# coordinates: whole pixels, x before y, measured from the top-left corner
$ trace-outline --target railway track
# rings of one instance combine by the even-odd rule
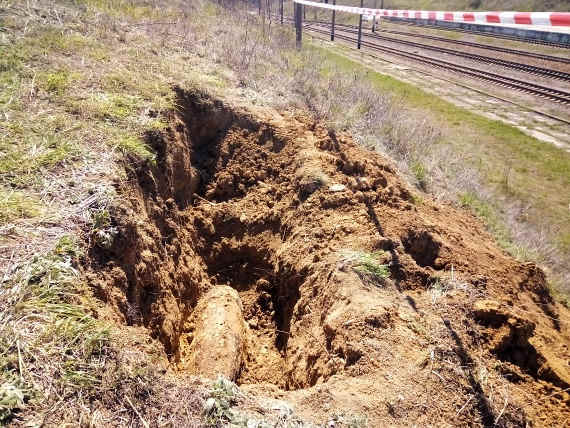
[[[570,92],[555,89],[525,81],[500,75],[495,73],[480,70],[470,67],[464,66],[447,61],[402,51],[397,49],[378,45],[367,41],[362,41],[361,45],[373,50],[386,53],[451,71],[469,76],[476,79],[485,81],[539,97],[548,99],[563,104],[570,104]],[[336,33],[335,38],[353,43],[358,39],[342,34]],[[331,31],[315,28],[308,26],[305,30],[320,34],[329,35]]]
[[[565,58],[549,55],[536,53],[514,49],[501,47],[478,43],[449,39],[449,38],[426,35],[415,33],[381,29],[377,29],[377,33],[392,34],[437,41],[489,50],[537,59],[554,62],[570,64],[570,58]],[[337,26],[348,28],[357,29],[359,26],[346,24],[334,24]],[[319,24],[330,25],[330,22],[318,21],[307,21],[305,22]]]
[[[381,36],[376,33],[366,33],[366,37],[372,38],[378,40],[412,47],[451,55],[484,63],[502,66],[511,69],[540,76],[566,81],[570,81],[570,74],[563,72],[535,66],[506,60],[471,53],[461,52],[451,49],[404,40],[389,37]],[[341,31],[357,35],[358,31],[351,28],[344,27]],[[330,26],[330,24],[307,24],[306,29],[313,25]]]
[[[443,26],[415,23],[387,18],[383,18],[388,20],[391,22],[403,25],[414,26],[449,31],[468,33],[490,37],[494,38],[498,38],[533,44],[536,44],[566,49],[570,49],[570,45],[562,43],[544,41],[515,36],[511,36],[502,34],[491,33],[482,31],[469,30],[458,28],[448,28]]]

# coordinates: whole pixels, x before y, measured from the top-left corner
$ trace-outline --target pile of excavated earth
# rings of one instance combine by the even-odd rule
[[[486,426],[563,426],[570,422],[569,311],[550,297],[544,273],[535,264],[517,262],[496,245],[481,223],[466,211],[435,202],[403,182],[387,158],[359,147],[349,136],[330,130],[300,112],[246,107],[177,88],[179,111],[171,113],[169,129],[146,136],[158,155],[156,163],[145,162],[132,167],[130,179],[119,185],[124,203],[112,215],[118,234],[111,248],[92,247],[89,279],[98,296],[112,308],[117,320],[127,325],[144,326],[164,347],[172,371],[210,378],[223,374],[250,394],[288,401],[302,419],[321,424],[335,412],[366,415],[369,426],[481,425]]]

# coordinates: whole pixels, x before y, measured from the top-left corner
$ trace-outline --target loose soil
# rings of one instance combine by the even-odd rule
[[[156,165],[132,159],[129,179],[117,185],[125,202],[111,214],[118,233],[111,248],[92,247],[88,279],[100,298],[113,308],[117,322],[144,327],[163,344],[173,371],[211,377],[222,373],[253,394],[288,400],[302,418],[317,423],[327,422],[334,413],[366,414],[370,426],[448,425],[521,426],[563,426],[570,416],[569,311],[551,299],[543,272],[533,264],[517,262],[497,247],[478,220],[466,212],[433,201],[406,185],[386,158],[358,147],[349,136],[335,133],[301,113],[248,107],[177,89],[179,110],[171,114],[169,129],[146,136],[158,154]],[[383,280],[357,268],[348,252],[370,253],[389,268],[390,276]]]

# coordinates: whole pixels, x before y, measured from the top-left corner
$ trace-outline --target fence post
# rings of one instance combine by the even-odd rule
[[[261,4],[262,0],[258,0],[258,15],[261,15]]]
[[[284,0],[280,0],[280,12],[281,18],[280,16],[281,21],[280,21],[282,25],[284,21]]]
[[[373,33],[375,32],[376,20],[376,14],[374,14],[373,17],[372,27],[372,31]],[[374,9],[377,9],[377,0],[375,0],[374,3]]]
[[[335,18],[336,12],[333,8],[332,14],[331,33],[331,41],[334,41],[335,31]],[[333,6],[336,5],[336,0],[333,0]]]
[[[361,13],[359,16],[359,25],[358,34],[357,49],[360,49],[361,47],[362,28],[363,15]],[[363,8],[363,1],[365,0],[361,0],[360,3],[360,7]]]
[[[303,14],[302,16],[303,10],[302,11],[303,6],[301,4],[295,3],[294,4],[295,25],[296,27],[296,45],[297,49],[300,49],[302,45],[302,26]]]
[[[314,12],[314,16],[313,14],[314,20],[315,21],[317,21],[317,16],[318,8],[316,7],[313,8]]]

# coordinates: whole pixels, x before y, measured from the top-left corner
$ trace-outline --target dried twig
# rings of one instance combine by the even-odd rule
[[[128,403],[131,407],[135,413],[139,418],[141,422],[145,428],[149,428],[150,426],[138,411],[135,407],[127,395],[125,398]]]

